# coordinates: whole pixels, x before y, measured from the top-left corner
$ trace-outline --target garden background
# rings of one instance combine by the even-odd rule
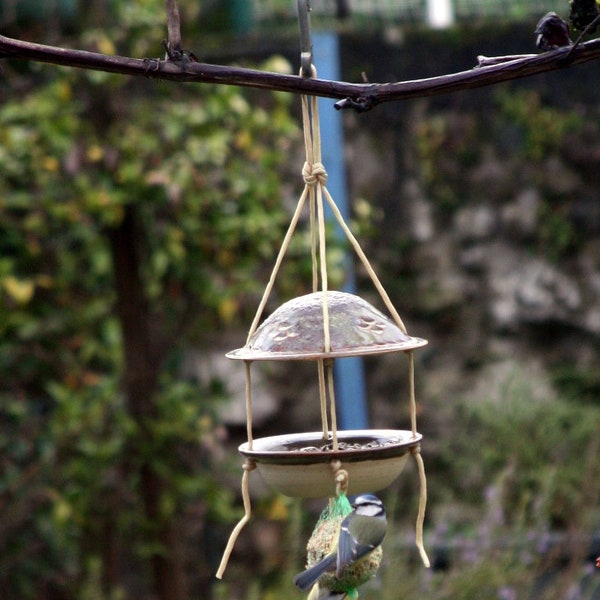
[[[290,581],[303,564],[304,546],[322,504],[276,497],[257,480],[253,484],[255,515],[240,539],[223,582],[213,578],[229,532],[240,515],[238,445],[246,438],[240,368],[222,355],[242,344],[301,186],[302,140],[297,96],[221,86],[178,84],[15,61],[3,61],[0,84],[0,597],[9,599],[240,598],[301,597]],[[355,229],[411,333],[429,339],[429,347],[416,353],[419,421],[429,485],[426,543],[434,568],[421,567],[413,544],[418,488],[417,474],[410,468],[382,496],[392,517],[381,574],[361,590],[361,598],[600,599],[600,576],[592,561],[600,552],[600,446],[599,363],[600,231],[598,75],[594,63],[492,88],[382,105],[365,114],[344,113],[346,168]],[[473,68],[477,56],[535,52],[533,28],[548,9],[568,17],[568,2],[455,3],[456,23],[447,30],[432,30],[424,21],[424,3],[314,2],[313,25],[340,33],[342,80],[401,81]],[[24,39],[127,56],[158,57],[165,32],[164,5],[157,0],[43,3],[6,0],[0,3],[0,32]],[[184,44],[203,60],[295,72],[299,56],[293,2],[202,3],[181,1]],[[317,385],[312,370],[294,367],[261,372],[255,434],[318,429]],[[401,407],[408,380],[393,356],[365,361],[371,426],[408,427]],[[269,309],[310,288],[309,239],[297,237]],[[343,247],[332,252],[334,283],[343,281]],[[357,268],[358,293],[378,303],[365,275]],[[339,20],[335,13],[344,3],[350,14]]]

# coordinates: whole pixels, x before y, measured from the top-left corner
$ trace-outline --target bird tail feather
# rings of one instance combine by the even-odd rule
[[[324,573],[332,568],[336,562],[336,554],[330,554],[314,565],[294,577],[294,583],[300,590],[305,591],[309,590],[320,577]]]

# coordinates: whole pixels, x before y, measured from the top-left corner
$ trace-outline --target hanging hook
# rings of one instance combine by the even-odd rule
[[[310,78],[312,75],[312,67],[313,51],[310,24],[310,13],[312,9],[310,5],[310,0],[298,0],[297,4],[298,10],[298,15],[300,31],[301,59],[301,73],[303,77]]]

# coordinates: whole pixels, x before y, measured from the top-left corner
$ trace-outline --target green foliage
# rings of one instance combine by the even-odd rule
[[[440,151],[444,144],[446,139],[447,122],[439,116],[425,122],[419,127],[416,133],[416,148],[418,153],[421,176],[425,184],[429,187],[435,187],[435,197],[441,205],[446,205],[452,208],[456,203],[456,199],[450,185],[447,184],[443,185],[438,179],[438,166],[444,162],[440,161]]]
[[[554,383],[564,396],[573,402],[588,403],[594,404],[599,396],[600,392],[600,379],[596,370],[588,370],[579,368],[575,365],[568,362],[557,367],[553,374]]]
[[[257,302],[289,216],[281,200],[285,161],[300,136],[290,113],[290,97],[280,94],[248,96],[229,86],[178,87],[152,82],[132,82],[114,75],[43,69],[43,83],[0,104],[0,346],[0,589],[16,598],[34,598],[41,587],[61,590],[70,597],[118,597],[123,591],[114,580],[93,591],[103,572],[98,563],[115,542],[135,560],[159,550],[152,533],[158,524],[145,521],[138,479],[142,462],[147,461],[167,485],[159,501],[161,521],[181,516],[200,502],[212,522],[233,520],[232,496],[213,475],[221,443],[215,408],[227,392],[210,382],[181,380],[180,362],[185,349],[218,328],[246,323]],[[134,206],[145,233],[140,243],[143,290],[160,335],[168,339],[152,410],[143,423],[132,417],[120,383],[124,372],[123,338],[115,310],[116,298],[108,233],[121,224],[127,207]],[[129,44],[138,55],[153,54],[146,42],[164,26],[164,2],[116,3],[114,9],[122,19],[118,27],[85,31],[81,37],[90,48],[110,52]]]
[[[500,126],[510,130],[513,141],[511,151],[534,165],[542,165],[552,156],[561,156],[561,150],[568,135],[580,133],[585,122],[583,116],[574,110],[563,110],[543,104],[540,94],[534,90],[517,93],[503,93],[496,95],[500,111]],[[544,169],[539,169],[541,176],[537,183],[544,194],[544,201],[540,208],[540,225],[537,242],[539,247],[554,260],[564,257],[575,247],[578,241],[578,235],[569,216],[570,199],[561,194],[557,194],[545,180]]]
[[[563,165],[567,176],[573,178],[571,153],[574,136],[581,134],[587,121],[584,114],[575,110],[567,110],[546,104],[537,90],[512,90],[494,94],[492,108],[477,115],[454,111],[440,111],[418,122],[414,129],[414,140],[418,175],[439,220],[445,220],[463,206],[484,202],[510,201],[508,194],[515,192],[515,182],[523,182],[523,186],[533,185],[541,191],[543,201],[539,208],[539,225],[530,243],[534,251],[541,252],[556,261],[570,255],[581,241],[572,214],[573,193],[564,192],[560,184],[561,173],[556,172],[556,164]]]
[[[444,114],[439,114],[420,122],[415,131],[415,149],[418,157],[419,173],[439,214],[444,218],[455,211],[468,198],[468,191],[465,187],[463,177],[464,170],[477,162],[479,149],[477,137],[479,133],[477,123],[456,121]]]
[[[31,323],[18,330],[23,314],[46,295],[66,304],[73,284],[83,293],[97,292],[98,300],[87,305],[84,318],[94,320],[110,306],[111,266],[102,229],[120,222],[125,204],[138,203],[147,232],[149,258],[144,275],[149,297],[157,303],[175,304],[190,296],[203,307],[202,326],[233,321],[240,296],[257,293],[262,284],[256,277],[257,260],[263,269],[270,259],[287,217],[281,207],[279,166],[295,136],[295,127],[287,115],[287,98],[278,94],[269,107],[252,106],[235,89],[224,86],[203,89],[201,94],[187,94],[176,100],[155,95],[137,97],[133,103],[110,95],[101,99],[114,111],[105,130],[95,131],[86,114],[87,106],[76,100],[70,103],[74,82],[67,76],[19,102],[6,104],[0,111],[0,158],[5,166],[0,183],[3,217],[3,260],[0,264],[5,314],[11,309],[2,325],[4,334],[16,329],[25,336],[35,333]],[[53,325],[54,330],[64,325],[60,318]],[[102,96],[103,92],[91,88],[86,91]]]
[[[469,442],[481,450],[479,454],[480,484],[495,478],[502,498],[500,505],[507,523],[519,523],[522,527],[545,526],[552,528],[563,525],[581,509],[582,488],[594,475],[594,466],[590,461],[593,442],[598,433],[600,413],[596,407],[580,408],[575,412],[567,402],[536,400],[528,394],[514,394],[502,399],[500,403],[483,400],[470,406],[464,417],[465,426],[473,433]],[[465,447],[457,449],[459,453],[468,451]]]
[[[540,211],[539,246],[544,249],[546,255],[555,262],[564,257],[568,256],[581,240],[575,228],[568,215],[569,206],[564,204],[547,201],[540,206]]]
[[[539,160],[558,150],[566,134],[580,131],[583,124],[583,118],[575,111],[565,111],[543,104],[539,92],[533,90],[516,92],[498,93],[497,100],[504,126],[518,129],[517,138],[521,140],[520,144],[512,149],[522,154],[524,158],[531,160]]]
[[[454,436],[445,450],[455,458],[451,467],[457,487],[452,493],[466,502],[476,504],[490,486],[494,487],[502,523],[528,528],[552,528],[561,525],[577,513],[584,515],[581,505],[582,491],[596,475],[597,467],[591,459],[598,434],[600,411],[598,406],[574,404],[569,400],[548,398],[538,389],[532,377],[515,366],[500,388],[497,395],[461,401],[447,417],[470,433],[466,436]],[[476,462],[470,454],[470,448],[478,448]]]

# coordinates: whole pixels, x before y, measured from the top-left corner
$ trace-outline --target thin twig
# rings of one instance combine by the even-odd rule
[[[266,89],[340,99],[348,99],[347,105],[367,110],[380,103],[413,98],[446,94],[490,85],[576,65],[600,58],[600,39],[595,39],[575,47],[566,47],[534,55],[527,55],[508,62],[478,66],[470,70],[436,77],[393,83],[363,84],[323,80],[235,67],[213,65],[191,61],[175,62],[154,60],[150,69],[148,60],[106,55],[33,43],[0,36],[0,57],[20,58],[60,65],[138,76],[144,76],[181,82],[213,83]]]
[[[536,54],[521,54],[519,55],[509,55],[493,57],[488,57],[484,55],[478,55],[477,58],[478,63],[478,67],[492,66],[493,65],[503,64],[517,60],[521,60],[526,59],[537,56]]]
[[[594,30],[600,22],[600,14],[598,14],[593,20],[584,27],[571,49],[571,54],[574,49],[580,45],[583,39],[587,33]]]
[[[167,46],[169,51],[181,53],[182,51],[182,42],[180,22],[180,14],[177,0],[166,0],[167,24],[168,37]]]

